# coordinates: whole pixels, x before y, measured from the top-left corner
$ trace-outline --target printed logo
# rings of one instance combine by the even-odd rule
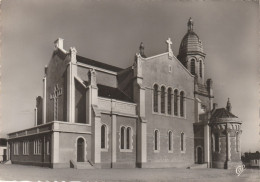
[[[236,167],[236,173],[239,177],[240,175],[241,173],[242,175],[243,170],[244,172],[245,166],[246,165],[240,165]]]

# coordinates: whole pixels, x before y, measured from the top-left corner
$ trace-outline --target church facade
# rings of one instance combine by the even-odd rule
[[[229,100],[226,108],[217,108],[213,101],[213,96],[212,80],[204,78],[205,56],[201,40],[193,30],[193,21],[189,18],[188,25],[188,30],[181,43],[178,56],[175,57],[171,48],[171,39],[166,40],[168,51],[158,55],[147,57],[144,52],[144,46],[141,42],[140,51],[136,55],[132,65],[124,69],[79,56],[75,48],[71,47],[69,51],[63,49],[63,39],[58,38],[55,42],[55,48],[48,66],[46,66],[43,81],[43,95],[36,98],[35,121],[35,127],[8,134],[8,149],[9,159],[12,163],[45,166],[56,168],[72,167],[77,168],[131,168],[138,167],[142,168],[187,167],[196,164],[201,164],[216,168],[229,168],[240,163],[241,152],[240,147],[241,121],[231,113],[231,105]]]

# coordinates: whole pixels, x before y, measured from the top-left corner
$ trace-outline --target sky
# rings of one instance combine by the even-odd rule
[[[260,150],[259,119],[259,109],[260,102],[258,77],[257,72],[259,67],[258,62],[258,1],[202,1],[134,0],[130,1],[80,0],[71,1],[67,0],[2,0],[1,11],[2,30],[1,35],[1,74],[0,117],[0,136],[4,138],[7,133],[28,128],[34,126],[34,116],[35,100],[38,95],[42,96],[43,89],[42,82],[44,67],[50,60],[54,47],[53,42],[59,37],[64,39],[65,49],[75,46],[79,55],[109,64],[124,68],[133,64],[135,55],[138,51],[140,41],[144,43],[146,56],[153,56],[167,51],[166,39],[170,37],[173,43],[172,47],[174,55],[177,56],[182,38],[187,33],[187,22],[190,16],[194,22],[194,30],[202,41],[206,55],[205,64],[205,77],[213,79],[214,101],[221,107],[226,107],[227,98],[230,98],[232,106],[232,113],[238,116],[243,122],[242,127],[242,151],[246,152]]]

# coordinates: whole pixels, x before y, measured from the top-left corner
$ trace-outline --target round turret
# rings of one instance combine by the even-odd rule
[[[240,137],[242,132],[241,127],[242,122],[238,117],[231,113],[231,104],[228,98],[227,106],[226,108],[214,109],[211,116],[210,123],[211,130],[212,136],[211,142],[212,154],[212,168],[225,168],[227,169],[234,168],[241,164],[241,156]]]

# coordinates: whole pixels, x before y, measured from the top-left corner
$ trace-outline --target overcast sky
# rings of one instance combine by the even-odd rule
[[[98,0],[94,1],[80,0],[71,1],[67,0],[2,0],[2,36],[1,83],[1,136],[9,132],[23,129],[34,126],[34,112],[36,95],[42,95],[42,82],[44,67],[50,60],[54,46],[53,42],[59,37],[65,39],[65,49],[75,46],[79,55],[120,67],[125,68],[133,64],[135,54],[138,50],[140,42],[144,42],[146,56],[151,56],[165,52],[167,48],[165,41],[170,36],[173,42],[172,49],[177,57],[181,40],[187,31],[187,22],[190,16],[194,21],[194,30],[199,36],[202,41],[206,54],[206,78],[212,78],[215,98],[219,107],[225,107],[227,98],[231,98],[232,112],[243,120],[242,131],[242,151],[250,151],[260,150],[259,123],[259,101],[257,75],[258,60],[257,45],[258,21],[258,3],[253,1],[223,1],[219,2],[213,1],[157,1],[153,0],[115,1]]]

